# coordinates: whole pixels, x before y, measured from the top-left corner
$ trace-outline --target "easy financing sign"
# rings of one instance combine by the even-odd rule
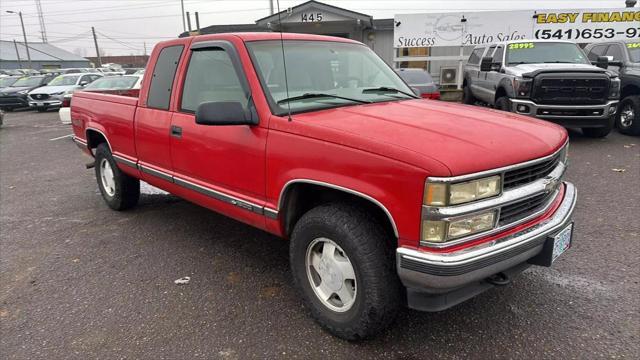
[[[534,11],[535,10],[447,13],[401,14],[395,16],[394,48],[473,45],[512,40],[532,39],[555,40],[568,40],[580,43],[588,43],[612,40],[640,40],[640,9],[632,8],[614,9],[573,9]]]

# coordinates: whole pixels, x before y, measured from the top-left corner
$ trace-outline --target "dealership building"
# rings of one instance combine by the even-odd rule
[[[581,44],[602,40],[621,39],[639,39],[640,29],[637,25],[640,21],[640,8],[604,9],[522,10],[509,11],[457,12],[396,15],[395,18],[375,19],[372,16],[312,0],[255,21],[250,24],[218,25],[209,26],[199,29],[200,34],[235,32],[286,32],[307,33],[343,37],[359,41],[367,45],[393,68],[423,68],[430,72],[436,83],[445,87],[460,88],[462,67],[474,47],[480,44],[508,40],[542,38],[571,40]],[[190,36],[187,31],[180,36]]]

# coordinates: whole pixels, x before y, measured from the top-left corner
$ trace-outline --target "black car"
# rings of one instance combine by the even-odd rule
[[[37,75],[35,76],[22,77],[9,86],[0,89],[0,108],[7,111],[11,111],[17,108],[24,108],[29,107],[29,103],[27,94],[32,90],[45,85],[53,78],[53,76],[47,75]]]
[[[617,73],[621,80],[621,100],[616,115],[616,124],[620,132],[629,135],[640,136],[640,41],[637,40],[618,41],[590,44],[585,49],[590,60],[597,63],[600,57],[604,56],[608,59],[602,66]]]

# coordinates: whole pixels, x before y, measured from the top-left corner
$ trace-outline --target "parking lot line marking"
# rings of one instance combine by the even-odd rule
[[[51,141],[59,140],[61,139],[73,136],[73,134],[69,134],[67,135],[66,135],[50,139],[48,140]]]

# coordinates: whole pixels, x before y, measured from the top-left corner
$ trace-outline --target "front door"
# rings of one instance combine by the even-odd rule
[[[245,125],[201,125],[195,123],[195,113],[199,105],[204,102],[239,102],[248,111],[252,108],[249,88],[237,55],[232,45],[228,42],[214,41],[203,47],[192,48],[189,63],[184,80],[177,110],[172,117],[171,156],[177,184],[213,198],[210,203],[211,207],[218,208],[226,202],[258,213],[260,209],[252,205],[263,205],[265,196],[265,153],[267,129],[262,124],[253,126]],[[248,203],[239,203],[233,199],[244,200]]]

